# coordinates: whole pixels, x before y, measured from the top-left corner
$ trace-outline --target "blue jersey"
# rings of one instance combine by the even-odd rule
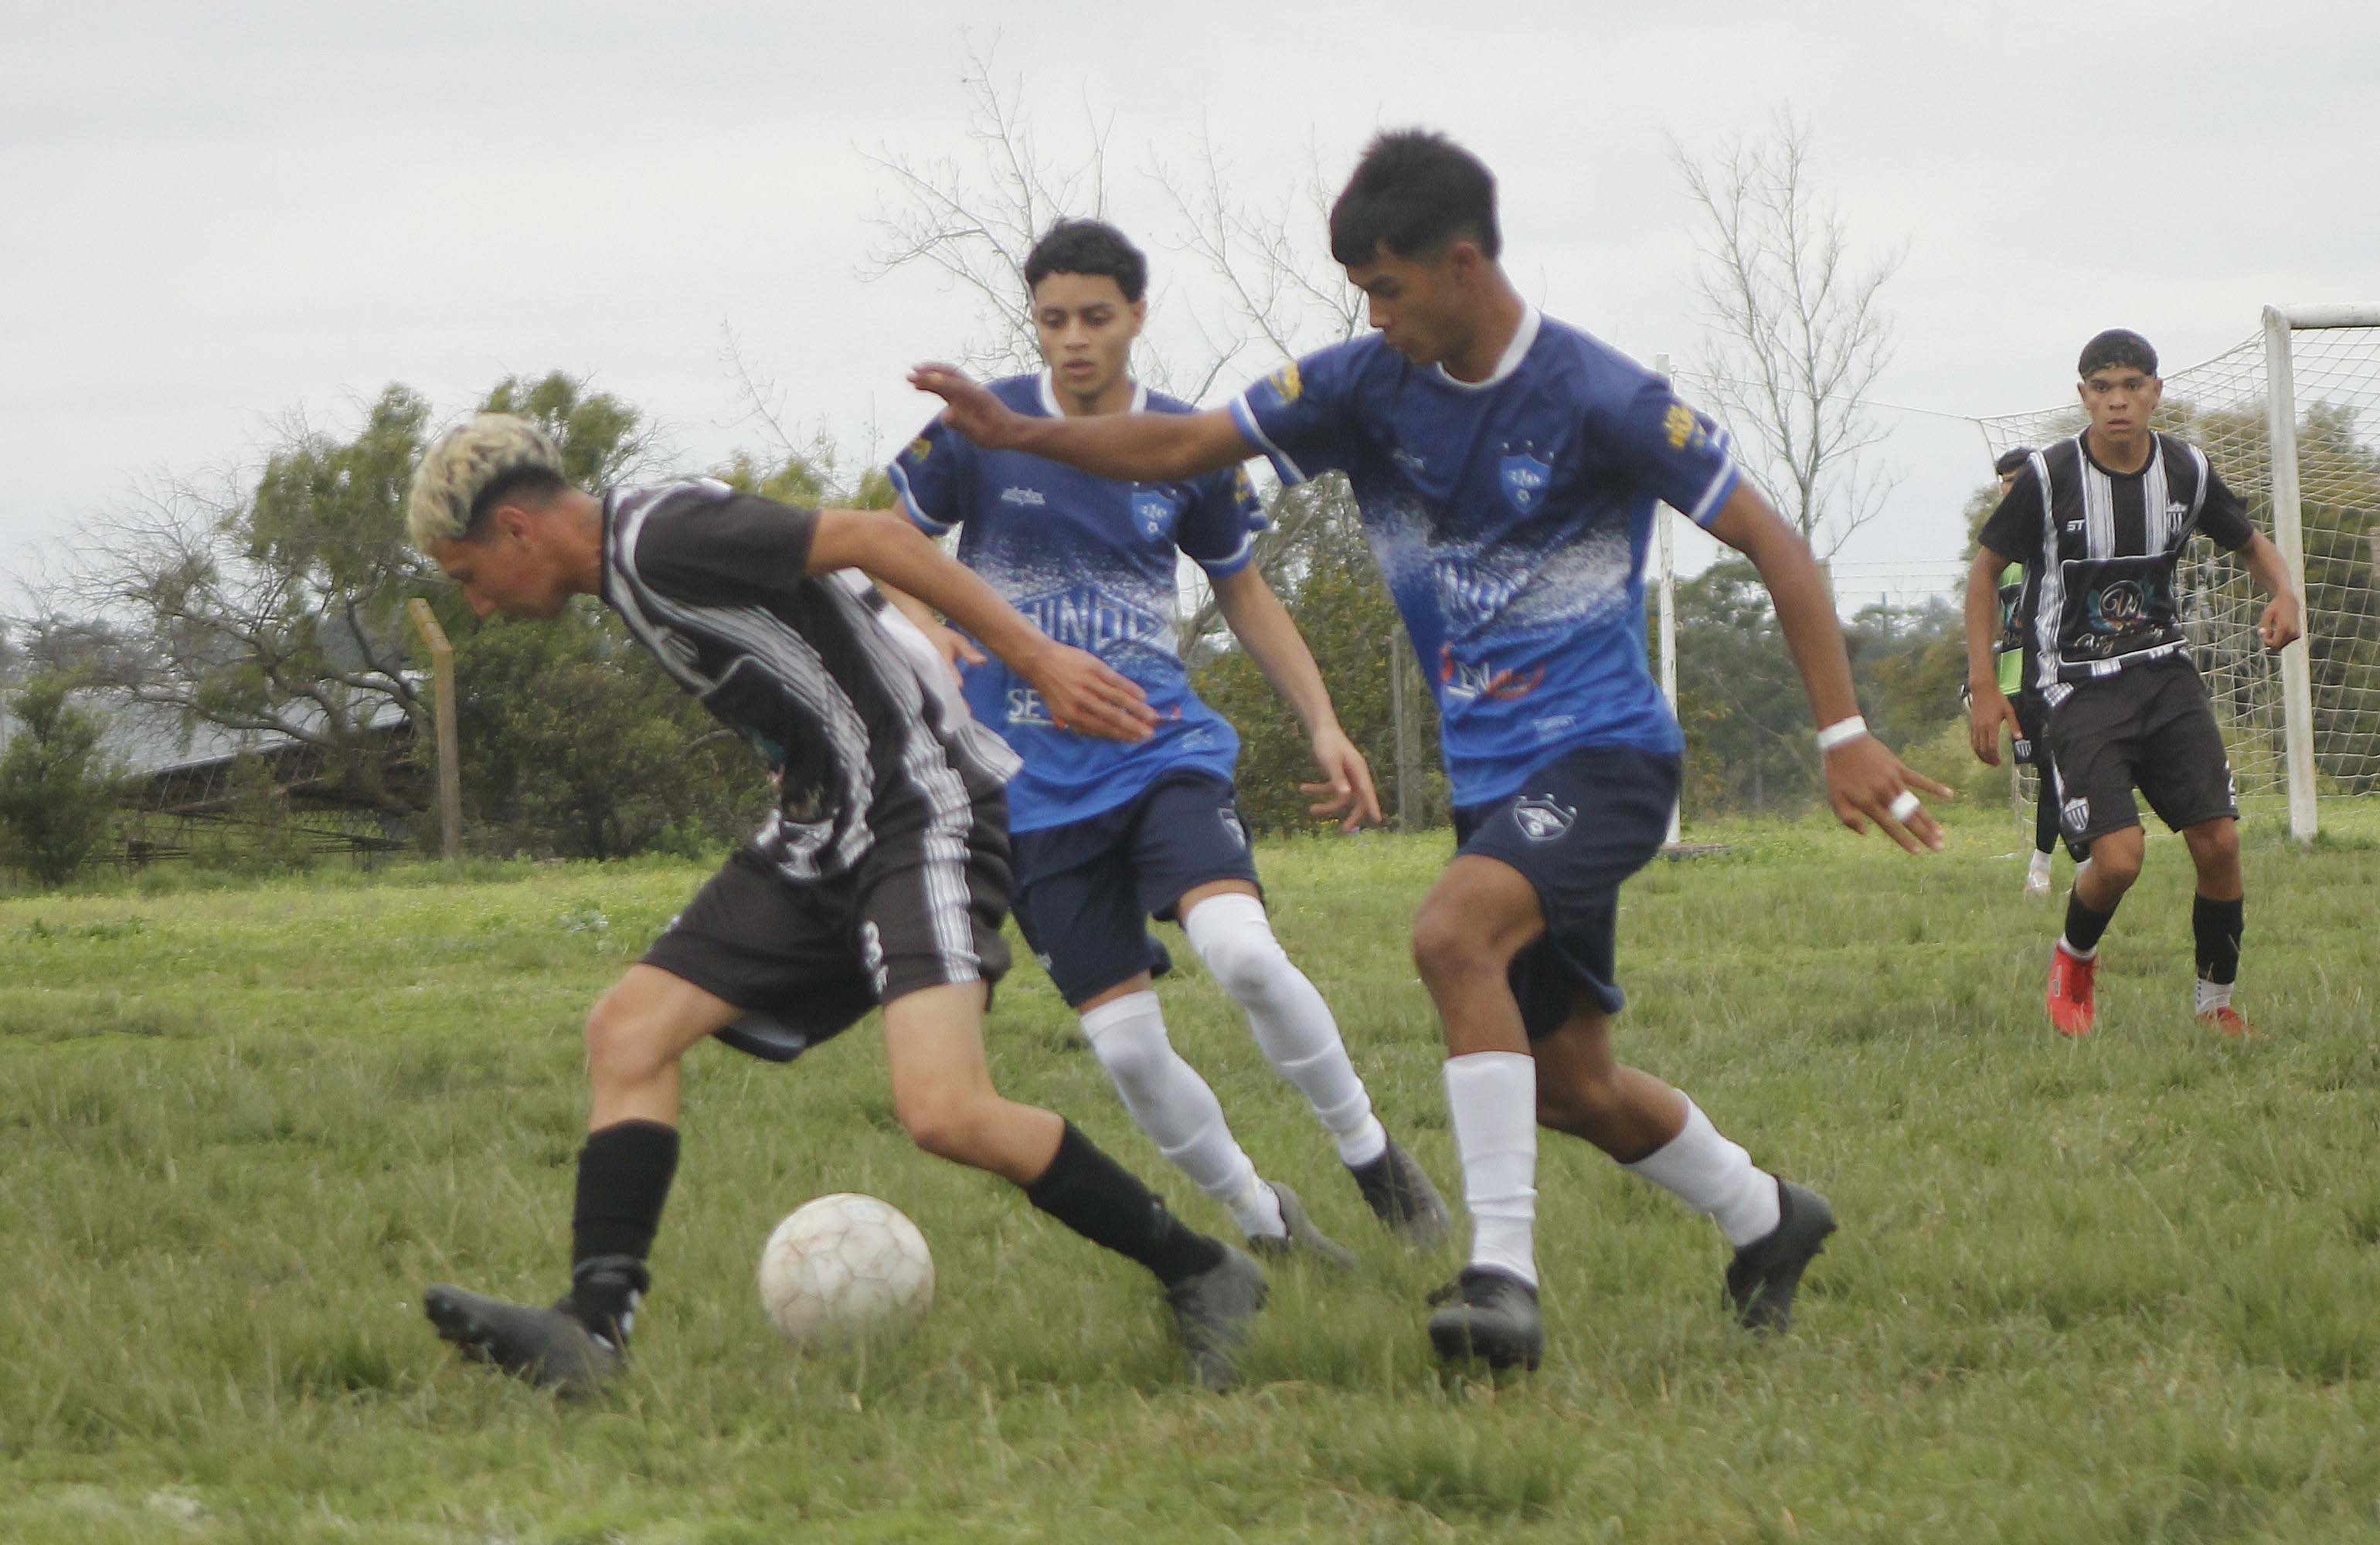
[[[1512,794],[1532,770],[1572,747],[1615,744],[1675,754],[1683,739],[1646,663],[1643,570],[1657,500],[1707,525],[1740,481],[1722,430],[1675,398],[1667,381],[1585,334],[1530,310],[1489,379],[1464,384],[1436,367],[1415,368],[1374,334],[1315,353],[1250,387],[1231,407],[1242,431],[1291,484],[1333,469],[1348,475],[1370,542],[1438,697],[1444,757],[1458,806],[1479,806]]]
[[[1162,774],[1189,768],[1231,777],[1240,746],[1232,727],[1192,693],[1175,640],[1176,551],[1186,553],[1216,579],[1237,573],[1252,561],[1255,535],[1267,525],[1245,470],[1221,471],[1182,483],[1130,483],[1106,479],[1021,452],[983,450],[950,431],[939,418],[892,462],[890,474],[910,519],[932,536],[960,527],[957,558],[1051,638],[1092,653],[1142,687],[1160,718],[1151,740],[1130,746],[1057,730],[1038,693],[996,659],[965,671],[965,695],[978,719],[999,730],[1024,764],[1009,786],[1011,828],[1020,833],[1074,824],[1131,801]],[[1014,410],[1029,416],[1059,416],[1061,412],[1046,374],[994,381],[990,389]],[[1189,405],[1140,388],[1133,410],[1188,414]]]

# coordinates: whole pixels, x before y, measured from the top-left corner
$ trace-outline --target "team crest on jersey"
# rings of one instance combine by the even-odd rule
[[[922,463],[929,456],[932,447],[932,442],[929,437],[921,436],[912,441],[908,447],[906,453],[909,459]]]
[[[1174,495],[1162,489],[1136,489],[1131,499],[1135,525],[1144,538],[1152,541],[1160,539],[1169,533],[1179,514],[1179,506]]]
[[[2068,830],[2079,833],[2088,825],[2090,817],[2090,804],[2087,797],[2079,797],[2065,802],[2062,807],[2061,818]]]
[[[1298,365],[1294,360],[1285,364],[1268,378],[1268,383],[1283,404],[1295,402],[1302,393],[1302,380]]]
[[[1513,808],[1514,818],[1524,837],[1534,842],[1552,841],[1565,835],[1573,824],[1576,816],[1576,808],[1561,804],[1549,795],[1527,795],[1517,801]]]
[[[1514,508],[1524,514],[1532,513],[1542,503],[1550,480],[1551,467],[1548,462],[1535,454],[1533,448],[1525,445],[1516,452],[1507,447],[1500,463],[1503,487]]]

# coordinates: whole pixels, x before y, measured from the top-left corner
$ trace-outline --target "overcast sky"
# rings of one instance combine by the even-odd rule
[[[871,157],[965,157],[967,49],[986,49],[1052,160],[1081,154],[1087,117],[1106,122],[1110,216],[1151,242],[1160,320],[1207,303],[1185,258],[1161,247],[1172,208],[1152,167],[1189,163],[1203,132],[1250,205],[1279,204],[1313,151],[1334,187],[1374,128],[1420,123],[1454,134],[1500,175],[1509,271],[1532,299],[1643,359],[1696,352],[1692,210],[1664,156],[1664,133],[1706,151],[1791,105],[1815,127],[1819,173],[1865,250],[1906,249],[1887,294],[1900,344],[1876,397],[1950,416],[2029,409],[2064,397],[2080,342],[2107,324],[2142,329],[2176,368],[2248,337],[2265,303],[2380,301],[2380,124],[2373,109],[2380,24],[2369,4],[2163,5],[1266,5],[894,4],[250,4],[14,5],[0,12],[0,432],[10,497],[0,509],[0,576],[22,572],[147,477],[249,462],[292,409],[339,429],[388,381],[415,386],[452,416],[507,372],[579,372],[660,420],[686,466],[767,445],[722,354],[727,333],[778,386],[786,418],[894,448],[928,416],[902,372],[984,332],[973,301],[917,271],[863,279],[891,181]],[[1956,418],[1887,410],[1879,465],[1902,478],[1884,514],[1840,555],[1857,584],[1916,583],[1955,558],[1960,504],[1986,474],[1979,433]]]

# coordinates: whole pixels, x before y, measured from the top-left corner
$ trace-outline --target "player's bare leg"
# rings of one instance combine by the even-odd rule
[[[1755,1329],[1780,1330],[1788,1326],[1801,1275],[1836,1226],[1830,1207],[1820,1194],[1757,1168],[1742,1147],[1719,1133],[1691,1098],[1654,1076],[1619,1063],[1610,1049],[1609,1017],[1583,997],[1566,1022],[1535,1043],[1537,1068],[1537,1118],[1541,1126],[1586,1141],[1635,1174],[1670,1191],[1717,1223],[1735,1251],[1725,1278],[1729,1301],[1742,1322]]]
[[[2236,818],[2225,816],[2186,827],[2182,832],[2193,860],[2197,880],[2192,918],[2196,961],[2195,1010],[2199,1021],[2229,1036],[2245,1039],[2257,1032],[2230,1004],[2238,972],[2244,914],[2244,880]]]
[[[1448,1052],[1444,1076],[1474,1231],[1468,1263],[1456,1281],[1432,1299],[1443,1304],[1429,1319],[1430,1338],[1442,1358],[1480,1357],[1493,1366],[1536,1367],[1544,1343],[1534,1249],[1536,1068],[1507,973],[1513,957],[1544,931],[1536,889],[1517,871],[1493,859],[1458,854],[1425,900],[1413,929],[1415,960],[1441,1020]]]
[[[1181,1225],[1156,1197],[1063,1118],[1050,1111],[1009,1101],[998,1093],[990,1080],[980,1031],[985,991],[978,983],[929,987],[905,995],[884,1008],[884,1033],[896,1114],[919,1149],[1000,1176],[1023,1189],[1033,1204],[1085,1237],[1146,1265],[1166,1287],[1195,1377],[1212,1389],[1236,1382],[1236,1355],[1246,1327],[1266,1298],[1264,1273],[1250,1258]]]
[[[469,1356],[534,1382],[570,1394],[591,1392],[614,1371],[625,1354],[638,1303],[650,1284],[645,1262],[678,1160],[679,1064],[686,1050],[742,1016],[742,1010],[666,972],[638,963],[598,1001],[585,1026],[590,1092],[589,1138],[580,1154],[573,1224],[572,1291],[550,1309],[516,1303],[439,1284],[424,1291],[423,1308],[441,1336]]]
[[[1242,878],[1225,878],[1196,886],[1183,894],[1172,910],[1190,942],[1217,982],[1245,1012],[1254,1039],[1272,1068],[1304,1095],[1375,1214],[1411,1247],[1423,1249],[1438,1242],[1450,1225],[1447,1212],[1426,1171],[1392,1140],[1374,1112],[1368,1091],[1354,1068],[1336,1020],[1322,995],[1282,948],[1273,932],[1257,886]],[[1317,1231],[1293,1193],[1276,1182],[1290,1240],[1329,1259],[1348,1256]]]

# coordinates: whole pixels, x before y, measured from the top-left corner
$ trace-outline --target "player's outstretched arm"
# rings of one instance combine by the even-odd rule
[[[2279,549],[2261,533],[2256,533],[2238,555],[2270,598],[2257,628],[2265,647],[2275,654],[2303,635],[2302,608]]]
[[[939,610],[1000,658],[1040,693],[1059,728],[1110,740],[1135,742],[1148,739],[1155,717],[1140,687],[1091,655],[1050,640],[978,577],[934,545],[905,518],[892,512],[829,509],[819,512],[807,568],[812,575],[851,567]]]
[[[910,371],[911,384],[945,401],[943,421],[968,440],[984,448],[1024,451],[1110,478],[1135,481],[1180,481],[1237,464],[1256,454],[1227,409],[1190,414],[1124,413],[1079,418],[1032,416],[1015,413],[990,391],[950,366],[927,363]]]
[[[1969,573],[1964,607],[1964,632],[1969,670],[1969,699],[1971,750],[1986,766],[1998,766],[2000,726],[2004,722],[2017,734],[2018,718],[2000,686],[1992,656],[1994,634],[1997,629],[1998,575],[2009,561],[1986,547],[1979,546]]]
[[[1299,784],[1313,816],[1342,816],[1341,830],[1353,831],[1367,821],[1378,825],[1382,819],[1378,794],[1366,760],[1344,732],[1311,651],[1287,610],[1254,564],[1212,582],[1219,610],[1235,637],[1308,730],[1311,754],[1322,777],[1319,782]]]
[[[1848,658],[1825,582],[1806,543],[1747,481],[1740,484],[1707,529],[1750,560],[1762,575],[1819,726],[1832,727],[1858,718]],[[1853,832],[1864,832],[1869,820],[1912,853],[1944,845],[1939,826],[1914,798],[1913,787],[1948,798],[1955,791],[1907,768],[1881,742],[1863,730],[1824,751],[1825,773],[1830,803],[1840,820]]]

